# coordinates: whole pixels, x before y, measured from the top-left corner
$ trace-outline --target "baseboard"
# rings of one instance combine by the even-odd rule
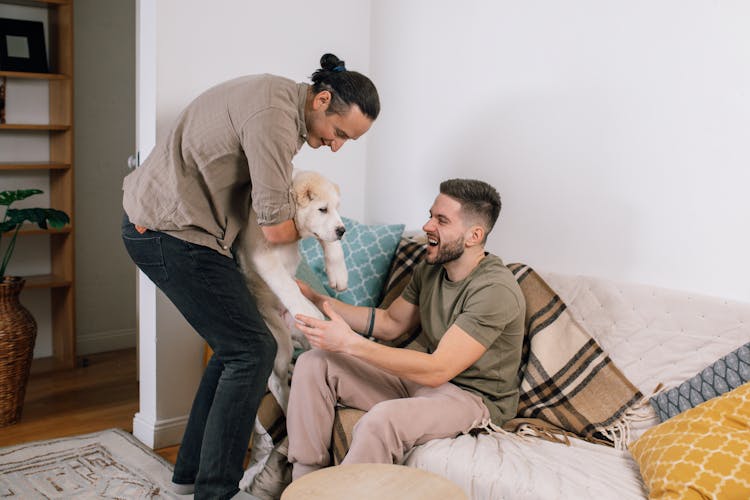
[[[153,422],[148,416],[139,412],[135,414],[133,421],[133,435],[144,444],[152,449],[158,449],[179,444],[181,442],[188,419],[188,415]]]
[[[85,355],[135,347],[137,339],[137,331],[134,329],[125,329],[79,335],[77,339],[76,347],[78,355]]]

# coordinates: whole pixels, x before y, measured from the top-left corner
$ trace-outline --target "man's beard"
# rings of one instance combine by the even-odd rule
[[[460,236],[452,242],[441,244],[439,248],[438,252],[433,261],[432,262],[428,256],[426,260],[428,264],[436,265],[443,264],[456,260],[462,256],[464,252],[464,245],[465,241],[463,236]]]

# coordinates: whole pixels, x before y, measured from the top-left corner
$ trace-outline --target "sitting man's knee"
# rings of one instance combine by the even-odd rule
[[[294,371],[296,374],[300,371],[318,371],[328,365],[329,355],[330,353],[321,349],[311,349],[301,354],[298,358],[295,364]]]
[[[388,400],[377,403],[358,420],[354,427],[353,432],[374,432],[379,434],[385,429],[392,426],[396,415],[396,404],[397,400]]]

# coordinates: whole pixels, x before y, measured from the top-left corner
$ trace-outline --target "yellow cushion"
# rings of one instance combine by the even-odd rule
[[[750,382],[703,403],[676,416],[652,428],[628,447],[639,466],[651,499],[750,499]]]

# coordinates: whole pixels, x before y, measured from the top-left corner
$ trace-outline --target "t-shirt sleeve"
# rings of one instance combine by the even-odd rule
[[[507,326],[516,319],[519,315],[524,313],[523,308],[516,294],[505,285],[495,283],[482,287],[466,298],[463,309],[456,319],[454,323],[484,346],[489,348],[505,331]]]
[[[270,108],[253,115],[240,129],[240,140],[247,159],[252,186],[252,207],[256,213],[259,225],[274,225],[293,218],[295,214],[295,207],[291,188],[293,167],[292,159],[297,152],[298,129],[293,117],[279,109]]]

